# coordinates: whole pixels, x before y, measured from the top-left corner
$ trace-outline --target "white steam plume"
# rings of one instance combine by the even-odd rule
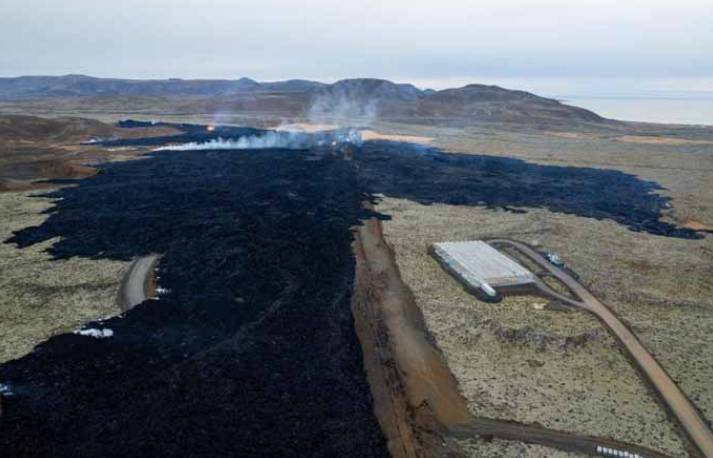
[[[375,121],[378,116],[378,103],[374,99],[362,102],[346,93],[338,93],[334,94],[321,94],[313,98],[307,113],[308,119],[314,123],[328,123],[343,126],[364,125],[370,125]]]
[[[369,79],[356,79],[352,80],[342,80],[313,94],[310,100],[310,104],[306,111],[307,118],[313,123],[328,123],[346,127],[355,126],[368,126],[373,124],[379,116],[384,98],[389,99],[399,99],[404,95],[399,93],[400,89],[385,81]]]
[[[355,129],[350,129],[310,134],[298,131],[270,131],[260,135],[253,135],[236,138],[218,138],[203,142],[193,142],[162,147],[156,150],[182,151],[197,150],[229,150],[252,149],[308,149],[316,147],[322,147],[350,145],[361,146],[362,140],[360,132]]]

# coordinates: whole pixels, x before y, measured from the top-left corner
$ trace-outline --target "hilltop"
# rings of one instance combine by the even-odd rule
[[[231,80],[209,79],[186,80],[182,79],[142,80],[99,78],[82,75],[59,76],[25,76],[13,78],[0,78],[0,106],[12,107],[3,112],[30,112],[38,106],[51,110],[115,112],[180,113],[227,113],[272,116],[344,119],[369,118],[426,123],[463,125],[471,123],[516,123],[544,127],[569,124],[608,125],[613,123],[590,111],[527,92],[486,85],[473,84],[458,88],[435,91],[381,79],[363,78],[344,79],[331,84],[302,80],[259,82],[249,78]]]
[[[236,80],[214,79],[184,79],[174,78],[159,80],[142,80],[110,78],[99,78],[83,75],[65,75],[63,76],[25,76],[10,78],[0,78],[0,99],[9,100],[34,99],[51,97],[124,96],[164,97],[177,96],[201,96],[206,97],[231,95],[248,92],[272,91],[291,92],[310,91],[322,87],[322,83],[303,80],[290,80],[278,82],[261,83],[249,78],[241,78]]]

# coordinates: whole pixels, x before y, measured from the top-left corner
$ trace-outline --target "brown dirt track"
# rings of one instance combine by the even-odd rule
[[[393,258],[393,253],[384,242],[379,220],[371,219],[356,229],[354,247],[357,263],[355,291],[352,308],[377,415],[391,453],[395,458],[419,456],[440,456],[447,454],[449,445],[438,437],[447,428],[469,424],[472,419],[457,385],[440,352],[432,344],[422,315],[408,287],[403,283]]]

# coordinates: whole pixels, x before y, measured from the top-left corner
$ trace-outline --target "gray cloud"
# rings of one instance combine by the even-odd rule
[[[522,0],[481,1],[443,0],[439,2],[406,0],[346,2],[307,0],[300,2],[284,0],[125,0],[121,2],[98,2],[91,0],[4,0],[0,20],[0,75],[86,73],[101,76],[145,77],[234,77],[246,75],[261,79],[303,77],[327,80],[350,76],[390,77],[401,80],[477,76],[713,76],[713,2],[692,0],[674,2],[600,0],[527,2]]]

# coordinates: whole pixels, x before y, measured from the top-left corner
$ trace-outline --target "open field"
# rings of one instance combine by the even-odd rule
[[[6,243],[0,243],[0,338],[0,362],[20,357],[31,351],[34,346],[56,334],[72,331],[86,322],[120,313],[116,298],[119,284],[128,262],[77,258],[55,261],[45,250],[58,240],[53,239],[23,250]],[[0,240],[4,241],[11,237],[13,231],[41,224],[46,218],[43,212],[51,207],[52,199],[34,196],[26,193],[0,193]]]
[[[538,458],[572,458],[580,456],[579,454],[556,450],[546,447],[524,443],[507,441],[495,439],[487,441],[483,440],[472,439],[459,441],[459,445],[467,456],[487,458],[519,458],[523,457]]]

